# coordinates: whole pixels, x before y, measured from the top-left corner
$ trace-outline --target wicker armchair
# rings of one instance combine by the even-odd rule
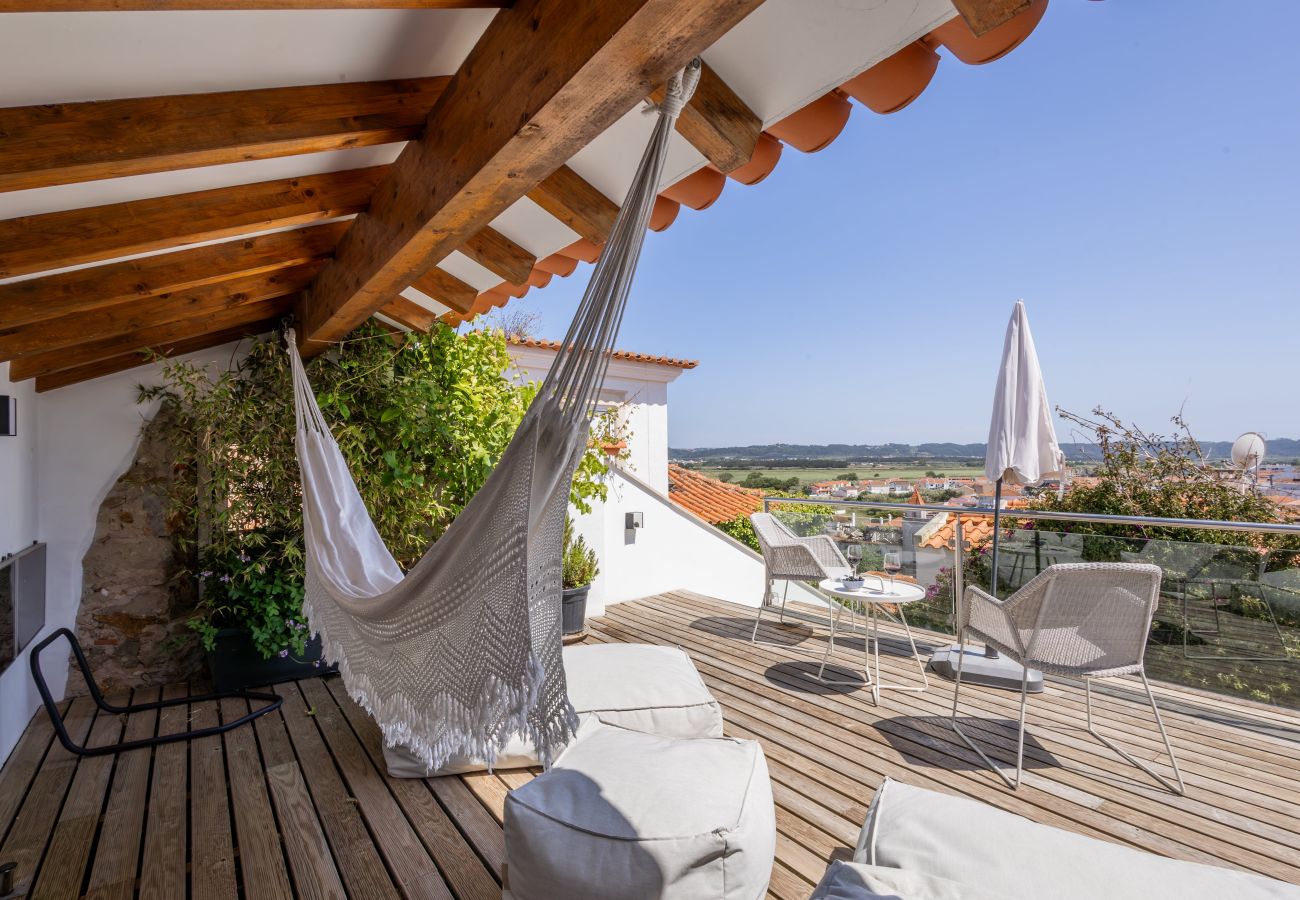
[[[1158,604],[1162,572],[1158,566],[1128,563],[1083,563],[1052,565],[1003,602],[974,586],[965,588],[960,638],[964,645],[968,632],[1025,667],[1063,676],[1084,678],[1088,732],[1094,737],[1178,795],[1184,794],[1183,780],[1144,669],[1144,653],[1152,619]],[[1093,679],[1129,675],[1140,676],[1171,762],[1177,786],[1094,729],[1091,714],[1091,684]],[[956,718],[961,684],[961,653],[959,657],[951,723],[954,731],[1014,788],[1019,786],[1022,774],[1027,683],[1022,685],[1016,772],[1014,782],[961,730]]]
[[[781,599],[780,620],[783,624],[789,581],[817,582],[823,579],[851,574],[853,570],[833,540],[827,535],[804,537],[797,536],[774,516],[768,513],[755,513],[750,516],[765,564],[764,592],[751,636],[751,642],[755,642],[764,609],[773,597],[773,582],[778,579],[786,581]],[[826,600],[829,611],[832,605]]]

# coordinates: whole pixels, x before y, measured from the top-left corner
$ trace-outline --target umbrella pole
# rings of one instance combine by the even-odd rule
[[[993,521],[993,532],[991,558],[991,570],[990,593],[997,599],[999,594],[998,583],[998,551],[1000,536],[1000,519],[1003,478],[998,478],[995,485],[995,507]],[[991,659],[1000,658],[997,650],[986,644],[985,651],[985,657]]]

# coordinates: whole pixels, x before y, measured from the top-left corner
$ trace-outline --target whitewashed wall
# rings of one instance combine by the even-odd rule
[[[36,396],[30,381],[9,385],[6,366],[0,368],[0,393],[16,393],[19,399],[19,437],[0,439],[0,482],[5,492],[5,514],[0,516],[0,553],[12,552],[38,539],[48,543],[46,628],[42,636],[59,627],[73,627],[82,592],[82,559],[92,543],[99,505],[133,460],[143,423],[156,412],[156,404],[136,404],[136,386],[156,379],[157,368],[142,367]],[[0,760],[6,759],[39,704],[25,655],[0,676]],[[55,696],[61,696],[67,674],[65,648],[52,646],[46,673]],[[233,344],[187,357],[196,361],[224,366],[230,362]],[[9,514],[11,492],[18,514]]]
[[[0,365],[0,395],[17,397],[18,433],[15,437],[0,436],[0,497],[0,555],[11,554],[42,538],[37,509],[37,436],[39,424],[39,408],[31,381],[14,384],[8,380],[8,363]],[[5,759],[29,719],[36,695],[28,671],[27,654],[23,653],[0,676],[0,760]]]

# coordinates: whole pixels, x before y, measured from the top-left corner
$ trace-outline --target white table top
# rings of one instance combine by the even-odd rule
[[[838,579],[824,579],[818,585],[820,589],[836,597],[856,600],[861,602],[894,603],[898,604],[914,602],[925,598],[926,592],[921,586],[910,582],[896,581],[891,584],[888,578],[883,579],[885,591],[879,590],[879,583],[875,577],[867,575],[862,588],[847,590],[840,583]]]

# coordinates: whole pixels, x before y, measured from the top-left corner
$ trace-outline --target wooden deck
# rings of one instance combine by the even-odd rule
[[[874,790],[885,776],[981,799],[1033,819],[1165,855],[1243,868],[1300,882],[1300,714],[1166,686],[1158,690],[1189,789],[1185,799],[1172,796],[1094,742],[1082,729],[1082,695],[1078,686],[1056,680],[1030,704],[1026,783],[1012,794],[943,725],[951,699],[950,684],[934,677],[926,694],[887,692],[877,708],[866,690],[824,686],[810,678],[827,632],[810,624],[765,627],[759,635],[782,646],[752,646],[746,640],[754,610],[676,592],[614,607],[591,624],[591,640],[675,644],[687,650],[725,709],[728,733],[761,740],[768,757],[778,809],[778,846],[770,896],[805,899],[830,858],[852,847]],[[0,773],[0,860],[17,862],[16,883],[39,897],[379,897],[400,895],[485,900],[499,898],[503,845],[501,817],[506,792],[534,776],[527,770],[409,782],[381,775],[379,732],[333,677],[280,685],[284,708],[228,735],[106,758],[74,759],[56,744],[41,713]],[[129,718],[92,716],[93,705],[81,698],[68,705],[66,719],[73,736],[100,743],[207,724],[241,714],[242,704],[199,705]],[[1117,685],[1099,698],[1100,728],[1147,759],[1158,760],[1159,740],[1132,688]],[[963,693],[963,714],[998,757],[1010,760],[1016,699],[1006,693],[977,689]],[[883,662],[893,680],[918,679],[900,646],[886,639]],[[836,657],[847,669],[861,659],[861,637],[847,639]]]

